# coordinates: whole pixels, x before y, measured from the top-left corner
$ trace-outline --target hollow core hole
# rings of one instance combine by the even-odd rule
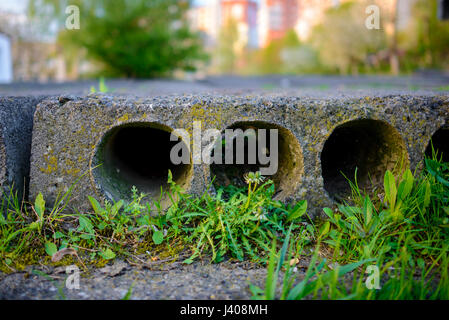
[[[433,158],[433,151],[438,159],[442,158],[443,162],[449,162],[449,125],[448,125],[441,128],[435,132],[431,139],[431,141],[426,148],[425,155],[430,158]],[[433,150],[432,148],[433,145]]]
[[[322,174],[324,182],[324,188],[333,199],[342,201],[352,194],[348,179],[355,182],[355,173],[357,168],[357,184],[362,190],[369,191],[378,188],[382,188],[384,175],[387,169],[394,172],[404,169],[408,164],[408,157],[405,145],[399,133],[390,125],[382,121],[376,120],[363,119],[351,121],[337,127],[325,143],[321,155]]]
[[[94,159],[94,165],[102,164],[98,169],[94,170],[97,183],[110,199],[131,199],[131,187],[135,186],[140,191],[157,200],[161,194],[161,190],[167,186],[168,172],[171,171],[175,182],[184,187],[188,184],[192,173],[192,164],[173,164],[170,158],[170,151],[179,141],[170,141],[170,128],[154,123],[133,123],[115,127],[104,136],[97,149]]]
[[[268,168],[271,164],[261,164],[260,157],[256,156],[256,163],[250,163],[249,144],[256,143],[256,150],[263,149],[264,154],[274,160],[275,154],[274,146],[270,136],[270,129],[276,129],[278,133],[277,149],[277,169],[274,174],[265,176],[274,182],[277,198],[282,199],[293,194],[296,190],[301,180],[303,172],[303,159],[301,147],[298,141],[292,132],[287,129],[277,125],[259,121],[253,121],[249,122],[238,122],[228,128],[233,130],[240,129],[246,134],[248,129],[254,130],[255,135],[249,134],[245,135],[244,144],[244,164],[237,164],[237,137],[232,142],[233,146],[232,151],[232,164],[225,164],[225,142],[222,143],[222,164],[212,164],[210,168],[215,187],[219,187],[231,185],[239,187],[246,186],[244,177],[246,173],[260,171],[261,168]],[[266,143],[265,148],[259,144],[259,129],[266,129]],[[214,156],[216,149],[212,149],[212,156]],[[222,137],[223,141],[225,141],[225,135],[223,132]]]

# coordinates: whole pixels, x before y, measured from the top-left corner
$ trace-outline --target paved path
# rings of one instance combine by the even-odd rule
[[[338,91],[352,93],[362,90],[389,91],[402,91],[407,93],[421,91],[449,92],[449,75],[437,73],[435,74],[420,74],[412,76],[391,77],[387,76],[344,76],[290,76],[236,77],[231,76],[209,77],[201,80],[189,81],[167,80],[130,80],[110,79],[106,80],[106,84],[109,89],[109,93],[143,96],[178,94],[195,94],[214,93],[245,94],[253,92],[270,94],[278,92],[284,92],[295,95],[299,93],[316,91],[322,93],[326,93],[330,91]],[[98,88],[98,81],[94,80],[65,83],[18,83],[7,85],[0,85],[0,95],[14,96],[33,95],[56,95],[65,94],[84,95],[89,93],[92,86]]]
[[[206,262],[196,262],[191,265],[184,265],[177,263],[167,265],[151,270],[134,266],[121,261],[116,261],[113,265],[98,269],[91,269],[89,274],[81,272],[79,290],[65,288],[65,280],[67,276],[63,267],[56,268],[48,266],[27,267],[26,271],[10,274],[0,273],[0,299],[63,299],[122,299],[133,284],[131,299],[251,299],[251,294],[249,288],[249,282],[264,287],[266,270],[247,262],[236,263],[226,262],[218,264],[210,264]],[[59,291],[63,288],[63,294]]]

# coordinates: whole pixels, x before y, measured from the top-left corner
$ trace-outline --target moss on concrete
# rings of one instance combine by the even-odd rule
[[[322,206],[330,206],[334,203],[325,188],[322,175],[321,156],[324,145],[336,128],[350,121],[367,119],[382,121],[391,127],[397,137],[383,139],[393,143],[389,152],[393,157],[378,157],[379,164],[373,167],[386,168],[392,166],[405,147],[411,169],[417,167],[432,136],[438,129],[449,122],[449,97],[444,95],[372,94],[351,97],[335,95],[317,96],[235,96],[205,95],[154,97],[140,99],[129,97],[116,97],[95,94],[84,97],[73,98],[61,105],[59,98],[49,99],[39,105],[35,114],[32,150],[31,181],[30,191],[33,198],[41,191],[50,204],[59,192],[64,192],[82,174],[86,173],[75,188],[70,206],[81,211],[88,209],[87,195],[95,194],[99,197],[106,198],[104,191],[93,175],[95,152],[107,132],[116,127],[128,123],[138,122],[159,123],[170,128],[182,128],[191,133],[193,121],[202,121],[203,129],[214,128],[222,131],[237,121],[246,122],[258,121],[282,128],[293,134],[302,151],[303,175],[293,174],[291,180],[281,178],[277,184],[292,184],[294,191],[285,196],[285,202],[306,198],[309,202],[311,215],[320,213]],[[197,194],[206,190],[211,178],[210,166],[196,163],[192,168],[192,176],[186,191]],[[52,148],[52,155],[48,153],[47,147]],[[403,143],[395,144],[400,139]],[[287,165],[286,172],[291,170]]]

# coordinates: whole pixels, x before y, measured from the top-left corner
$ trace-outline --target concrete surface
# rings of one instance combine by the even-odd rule
[[[88,273],[81,270],[79,289],[67,289],[65,285],[67,277],[64,267],[35,266],[27,268],[24,272],[9,274],[0,273],[0,300],[24,300],[68,299],[73,300],[118,300],[123,299],[132,285],[132,293],[130,299],[134,300],[199,299],[207,300],[212,299],[250,299],[249,282],[263,288],[265,284],[266,269],[247,262],[223,262],[219,264],[210,264],[206,262],[196,262],[191,265],[182,265],[177,263],[153,270],[135,266],[117,260],[113,265],[98,269],[89,269]],[[307,267],[306,262],[302,267],[298,266],[298,272],[303,276]],[[37,274],[34,270],[40,270]]]
[[[95,195],[99,198],[129,198],[131,185],[139,185],[148,191],[155,190],[149,183],[152,173],[144,177],[137,171],[125,171],[134,178],[125,177],[113,164],[96,167],[104,162],[103,145],[109,140],[111,130],[147,125],[149,130],[167,132],[176,128],[184,128],[191,134],[194,121],[202,121],[203,129],[215,128],[221,131],[237,123],[250,125],[256,123],[261,127],[279,126],[292,134],[283,136],[288,145],[299,144],[301,151],[296,162],[287,161],[272,178],[281,182],[295,175],[286,188],[280,191],[279,197],[284,201],[308,199],[312,215],[321,211],[321,207],[332,205],[332,198],[345,196],[333,191],[345,180],[340,171],[351,173],[356,165],[359,169],[359,183],[368,186],[371,178],[375,183],[381,183],[385,170],[397,168],[401,163],[414,169],[423,158],[426,149],[433,134],[449,122],[449,95],[392,93],[388,92],[376,93],[366,91],[357,95],[346,96],[341,94],[281,96],[263,95],[177,95],[140,98],[93,94],[86,97],[67,97],[51,98],[39,104],[35,113],[32,150],[30,194],[32,199],[41,191],[50,204],[58,194],[63,193],[84,174],[80,182],[76,184],[71,207],[81,211],[89,209],[87,195]],[[145,139],[131,138],[126,152],[130,158],[144,158],[149,167],[158,167],[161,156],[167,158],[167,150],[161,154],[160,134],[153,140],[149,131]],[[202,193],[212,178],[209,165],[203,163],[178,169],[178,182],[189,192]],[[331,145],[325,145],[335,130]],[[322,153],[326,153],[327,164],[323,164]],[[323,182],[323,170],[330,170],[325,174]],[[303,168],[295,169],[303,164]]]
[[[14,187],[14,191],[18,192],[19,199],[22,199],[23,195],[27,195],[29,179],[30,166],[31,144],[33,117],[36,106],[45,97],[42,96],[38,97],[13,97],[0,97],[0,194],[4,192],[8,195],[10,187]]]
[[[96,156],[103,142],[108,143],[107,134],[125,126],[136,127],[131,123],[144,121],[152,123],[144,134],[148,139],[137,139],[129,146],[136,156],[157,157],[160,150],[151,147],[162,145],[150,137],[155,133],[166,133],[176,127],[191,129],[193,120],[201,120],[207,129],[214,127],[222,130],[238,122],[281,127],[289,133],[285,135],[288,144],[292,135],[300,147],[302,159],[298,164],[303,167],[296,185],[290,182],[285,199],[305,198],[309,200],[312,214],[320,212],[322,206],[334,203],[332,198],[342,196],[331,191],[341,188],[340,181],[333,176],[339,167],[349,169],[354,161],[363,161],[366,172],[377,174],[377,179],[386,168],[391,168],[402,155],[406,155],[411,167],[415,168],[421,160],[431,138],[435,133],[440,147],[448,151],[449,97],[449,77],[441,75],[421,75],[413,77],[266,77],[245,79],[233,77],[210,78],[196,82],[106,80],[111,91],[106,95],[88,95],[90,86],[99,84],[95,81],[60,84],[24,84],[0,85],[0,94],[14,97],[0,97],[0,174],[2,186],[11,182],[19,183],[28,177],[31,148],[31,129],[34,121],[31,168],[31,199],[41,190],[49,205],[58,192],[65,192],[79,176],[87,173],[76,186],[71,204],[72,208],[87,209],[87,194],[107,198],[106,192],[122,192],[120,186],[114,191],[114,182],[107,184],[110,170],[96,175],[92,169],[101,158]],[[204,262],[196,262],[189,266],[176,263],[150,269],[118,261],[103,269],[90,269],[88,273],[82,273],[80,290],[70,290],[63,287],[66,275],[63,269],[50,266],[30,266],[23,272],[8,274],[0,273],[0,299],[61,299],[60,287],[67,299],[122,299],[134,282],[131,299],[247,299],[251,297],[248,281],[263,288],[266,270],[247,263],[226,262],[214,265]],[[179,178],[191,192],[201,192],[210,181],[211,171],[208,165],[195,165],[180,170]],[[40,104],[33,120],[32,114],[40,99],[22,95],[53,95]],[[309,263],[301,260],[298,270],[300,279]],[[288,181],[291,168],[287,166],[283,177]],[[323,153],[325,160],[327,173],[323,173],[322,161]],[[40,269],[41,276],[32,271]],[[354,157],[346,150],[354,150]]]
[[[396,77],[390,76],[338,76],[334,75],[324,76],[304,75],[306,76],[275,75],[247,77],[233,76],[212,76],[201,79],[182,80],[156,79],[152,80],[108,79],[105,82],[111,94],[132,95],[143,97],[156,95],[181,94],[239,94],[267,92],[274,95],[281,90],[289,90],[292,95],[306,91],[315,91],[325,94],[330,91],[348,92],[372,90],[380,91],[385,90],[399,90],[405,93],[412,93],[418,91],[431,91],[436,92],[449,91],[449,74],[434,72],[422,72],[413,75]],[[0,95],[20,96],[29,95],[66,95],[70,94],[77,95],[88,95],[92,86],[98,90],[99,81],[93,80],[72,82],[62,83],[16,83],[8,85],[0,85]]]

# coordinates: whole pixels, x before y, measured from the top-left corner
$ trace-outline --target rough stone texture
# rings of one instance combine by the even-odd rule
[[[46,97],[23,97],[19,98],[13,97],[0,97],[0,193],[9,193],[11,186],[18,192],[19,199],[27,195],[29,177],[32,133],[33,117],[36,105]]]
[[[34,197],[41,191],[49,202],[53,202],[58,193],[64,193],[81,175],[85,174],[76,185],[69,207],[82,211],[90,208],[86,197],[91,194],[103,199],[109,196],[101,177],[95,175],[95,155],[104,136],[111,129],[124,124],[148,122],[173,129],[184,128],[191,133],[193,121],[202,121],[203,129],[214,128],[222,131],[237,122],[256,121],[277,125],[290,131],[298,141],[302,151],[304,168],[300,183],[287,195],[283,194],[283,200],[308,199],[311,215],[321,212],[321,208],[334,203],[324,189],[320,156],[325,143],[336,127],[353,120],[368,119],[384,121],[397,131],[404,141],[395,141],[408,152],[409,164],[412,169],[417,167],[432,136],[437,130],[449,122],[449,95],[432,93],[414,95],[395,92],[374,93],[370,91],[347,95],[317,92],[292,96],[281,94],[275,96],[265,95],[242,96],[200,95],[171,96],[144,98],[123,97],[93,94],[86,97],[71,97],[51,98],[39,104],[35,114],[32,153],[30,196]],[[202,193],[211,180],[209,164],[195,164],[186,179],[182,181],[189,192]],[[136,158],[146,148],[151,148],[152,141],[141,141],[142,149],[135,149]],[[159,157],[158,150],[153,150],[154,156]]]
[[[177,264],[161,270],[154,270],[133,266],[127,263],[117,261],[112,265],[101,269],[91,268],[88,273],[81,271],[79,289],[66,289],[65,284],[66,275],[65,267],[39,266],[31,266],[24,272],[9,274],[0,273],[0,300],[28,299],[37,300],[50,299],[87,300],[99,299],[112,300],[119,300],[124,298],[132,285],[130,300],[200,299],[204,300],[243,299],[250,299],[252,295],[249,289],[249,283],[265,288],[266,269],[247,262],[223,262],[219,264],[210,264],[206,262],[196,262],[191,265]],[[308,264],[305,262],[297,266],[299,279],[303,278]],[[38,270],[42,273],[37,274],[32,270]],[[61,295],[61,288],[64,296]]]

